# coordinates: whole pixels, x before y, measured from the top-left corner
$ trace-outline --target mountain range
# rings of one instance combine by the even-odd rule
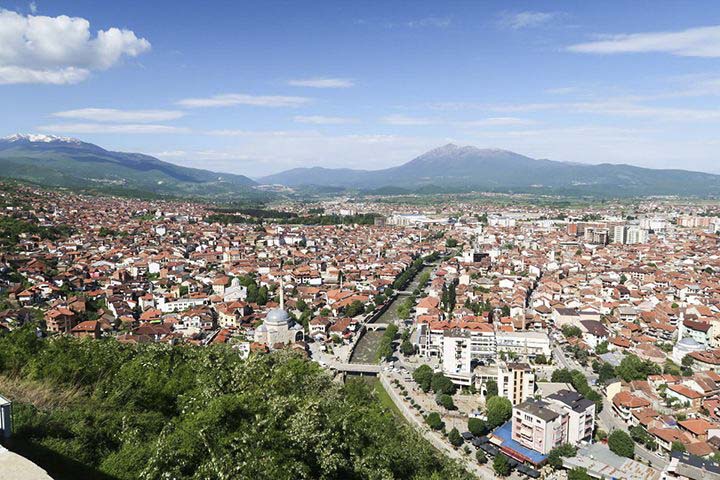
[[[46,185],[120,192],[125,191],[166,195],[210,197],[253,193],[257,183],[246,176],[214,172],[200,169],[179,166],[145,154],[108,151],[98,146],[72,138],[47,135],[35,135],[18,134],[0,139],[0,176],[20,179]]]
[[[253,180],[245,176],[179,166],[145,154],[108,151],[96,145],[72,138],[43,135],[18,134],[0,139],[0,176],[20,179],[45,185],[118,192],[227,199],[268,198],[261,185],[282,185],[313,193],[335,193],[347,190],[381,194],[483,191],[610,196],[678,195],[720,195],[720,175],[682,170],[652,169],[623,164],[582,164],[530,158],[510,151],[449,144],[432,150],[402,165],[378,170],[363,170],[315,167],[297,168]]]
[[[336,169],[317,167],[292,169],[258,179],[262,183],[299,187],[308,185],[394,192],[407,191],[505,191],[570,194],[615,195],[709,195],[720,194],[720,175],[679,170],[645,168],[624,164],[584,164],[535,159],[505,150],[487,149],[449,144],[430,151],[402,165],[379,170],[357,170],[341,168]]]

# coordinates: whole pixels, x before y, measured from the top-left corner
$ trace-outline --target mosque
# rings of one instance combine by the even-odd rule
[[[255,330],[254,341],[258,343],[262,343],[272,349],[279,344],[286,345],[304,340],[304,331],[302,326],[294,322],[290,326],[291,320],[284,308],[284,291],[282,283],[280,289],[280,307],[269,311],[263,323]]]

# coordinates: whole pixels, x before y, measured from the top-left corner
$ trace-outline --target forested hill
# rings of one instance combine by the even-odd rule
[[[297,354],[281,352],[242,359],[228,346],[199,347],[156,344],[135,347],[111,340],[79,340],[67,337],[37,339],[33,325],[0,336],[0,392],[14,400],[15,433],[10,447],[41,465],[56,479],[250,479],[254,480],[337,479],[468,479],[465,471],[443,458],[411,428],[398,422],[376,399],[368,385],[360,381],[339,385],[315,364]]]

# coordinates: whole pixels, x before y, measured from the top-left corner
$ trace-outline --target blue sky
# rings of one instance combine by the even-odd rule
[[[694,169],[719,173],[720,121],[720,3],[714,1],[552,2],[289,1],[285,2],[56,1],[0,2],[0,134],[41,133],[76,137],[112,149],[147,153],[175,163],[255,176],[306,165],[377,169],[402,163],[427,150],[449,142],[511,150],[534,157],[588,163],[629,163],[643,166]]]

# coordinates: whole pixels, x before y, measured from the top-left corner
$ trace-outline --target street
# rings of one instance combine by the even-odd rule
[[[608,434],[614,430],[619,429],[628,432],[629,430],[627,425],[622,419],[618,417],[613,409],[610,401],[603,396],[603,409],[598,415],[598,423]],[[574,359],[568,358],[559,346],[555,346],[553,352],[556,359],[562,368],[573,369],[579,370],[586,374],[588,381],[592,384],[596,381],[597,377],[592,371],[579,365]],[[635,453],[636,457],[648,463],[655,468],[662,470],[667,466],[668,461],[657,454],[649,451],[642,446],[636,443],[635,446]]]

